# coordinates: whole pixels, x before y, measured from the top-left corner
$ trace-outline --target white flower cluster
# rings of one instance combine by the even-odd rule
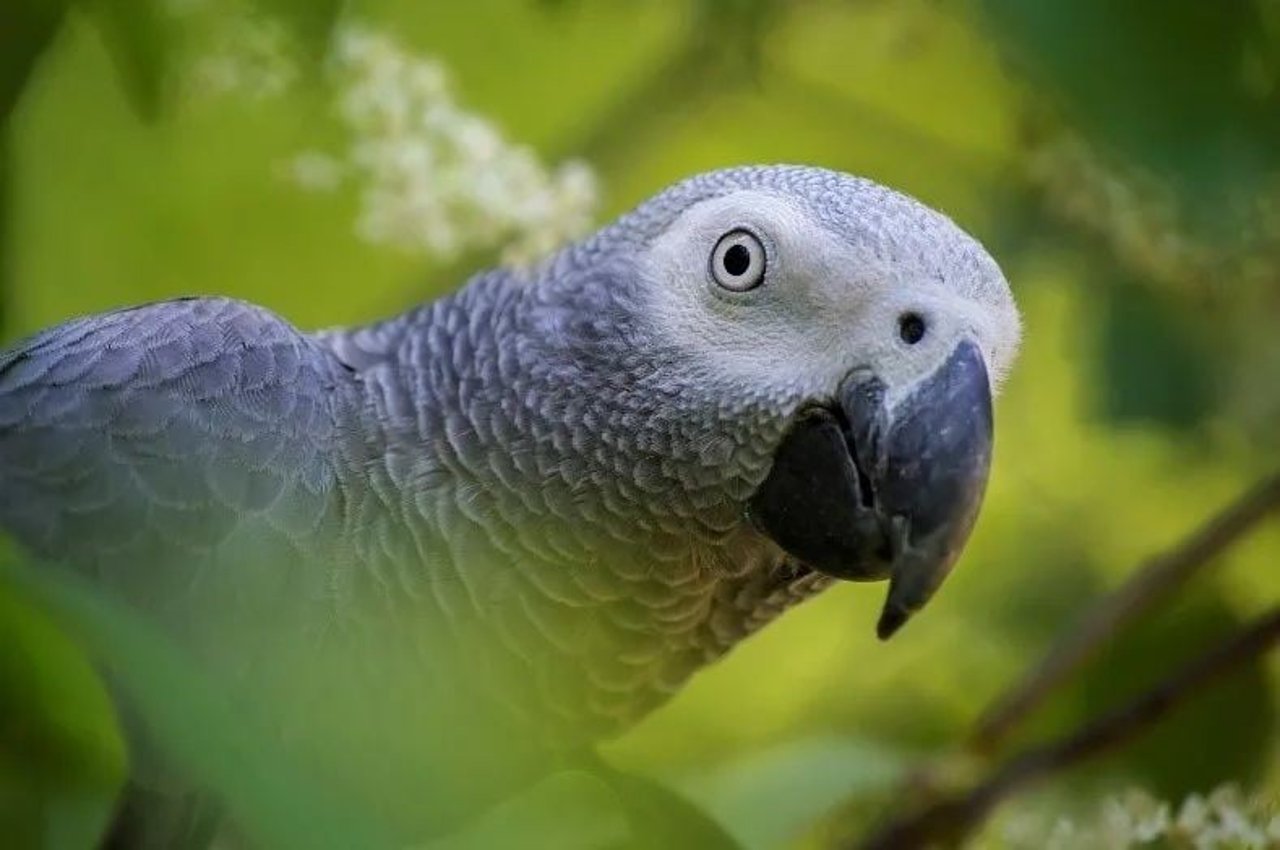
[[[515,263],[529,263],[583,232],[591,225],[598,198],[595,176],[585,164],[571,161],[550,172],[529,148],[508,143],[490,121],[459,106],[452,95],[443,66],[432,59],[411,54],[386,35],[362,27],[343,26],[338,33],[333,64],[339,90],[339,115],[351,133],[351,147],[341,159],[313,151],[300,155],[290,165],[290,175],[302,187],[329,190],[347,177],[357,180],[362,195],[358,232],[372,242],[448,259],[464,251],[505,245],[504,260]]]
[[[1031,849],[1042,850],[1127,850],[1144,847],[1195,850],[1277,850],[1280,846],[1280,801],[1270,800],[1261,795],[1247,798],[1235,785],[1223,785],[1206,796],[1192,794],[1176,809],[1144,792],[1135,790],[1105,800],[1094,822],[1084,824],[1060,818],[1047,833],[1037,818],[1007,823],[1001,840],[987,845],[1008,850]]]
[[[590,229],[599,202],[595,173],[583,162],[571,161],[550,170],[529,147],[508,142],[490,120],[460,106],[453,96],[444,67],[437,60],[410,52],[386,34],[365,26],[339,23],[329,64],[338,90],[337,113],[351,141],[341,154],[307,150],[282,165],[284,178],[310,191],[332,191],[347,183],[358,188],[360,203],[356,231],[370,242],[447,260],[469,251],[502,248],[505,262],[528,265]],[[197,98],[233,95],[261,100],[285,94],[299,77],[301,50],[287,27],[241,0],[165,0],[166,11],[190,33],[196,50],[183,81],[187,92]]]
[[[278,21],[249,11],[238,2],[213,4],[200,0],[168,0],[167,12],[185,25],[189,34],[194,34],[199,45],[182,82],[188,94],[195,97],[213,97],[233,94],[255,100],[266,100],[284,94],[299,77],[298,46],[289,30]]]

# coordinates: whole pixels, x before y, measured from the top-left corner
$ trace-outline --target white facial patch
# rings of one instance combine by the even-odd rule
[[[973,339],[985,353],[994,381],[1008,367],[1018,336],[1017,314],[997,267],[977,244],[936,213],[924,222],[942,238],[934,256],[928,231],[894,232],[895,220],[878,219],[864,230],[850,221],[847,235],[815,219],[801,202],[765,190],[742,190],[692,205],[653,242],[640,265],[649,312],[672,344],[689,353],[691,365],[709,379],[722,378],[781,397],[820,401],[831,398],[842,380],[855,369],[870,368],[889,385],[891,399],[931,373],[963,337]],[[714,273],[717,245],[737,230],[757,237],[765,250],[765,273],[759,285],[738,292],[719,284]],[[914,314],[924,321],[924,335],[910,345],[899,329],[906,314]],[[899,219],[902,226],[919,225],[918,215]]]
[[[833,238],[812,224],[797,206],[771,193],[744,191],[691,206],[652,246],[642,265],[649,306],[658,326],[670,334],[671,342],[694,355],[692,360],[708,370],[787,393],[807,394],[832,381],[845,367],[840,358],[827,358],[838,341],[830,336],[831,325],[812,323],[814,293],[805,289],[817,270],[813,262],[837,247]],[[746,292],[732,292],[719,285],[712,274],[713,252],[722,238],[738,229],[753,233],[764,247],[765,263],[763,282]]]

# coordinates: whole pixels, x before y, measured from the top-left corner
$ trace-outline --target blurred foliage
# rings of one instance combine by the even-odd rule
[[[111,677],[122,705],[127,707],[169,757],[199,787],[217,788],[221,801],[250,840],[262,847],[306,846],[340,848],[392,846],[374,825],[362,822],[312,778],[285,765],[269,734],[230,702],[225,694],[197,674],[197,665],[142,622],[83,582],[52,568],[21,568],[7,564],[3,576],[9,586],[21,589],[58,617],[63,628],[93,653],[93,660]],[[57,685],[47,674],[53,668],[42,665],[25,678],[47,688]],[[119,773],[118,755],[111,771],[98,768],[97,775]],[[41,715],[56,720],[59,713],[46,711]]]
[[[155,120],[166,106],[166,86],[192,34],[183,32],[182,2],[162,0],[13,0],[3,13],[4,63],[0,78],[0,123],[7,119],[34,62],[52,44],[66,18],[81,12],[93,21],[117,71],[119,84],[140,117]],[[263,14],[282,20],[307,47],[308,55],[321,57],[344,0],[250,0],[250,4]]]
[[[568,774],[501,809],[458,839],[466,847],[573,826],[547,813],[584,808],[606,816],[577,833],[587,845],[644,802],[693,833],[752,847],[824,846],[870,822],[910,760],[953,744],[989,698],[1139,558],[1172,542],[1280,453],[1280,7],[1272,2],[1048,0],[687,0],[629,5],[590,0],[475,0],[468,2],[257,0],[234,8],[281,19],[308,56],[323,57],[330,29],[348,17],[385,28],[448,66],[461,99],[549,157],[582,156],[598,167],[611,214],[692,171],[749,161],[805,161],[874,177],[947,212],[991,247],[1012,281],[1025,314],[1025,352],[999,402],[999,449],[984,515],[961,569],[926,615],[887,646],[872,637],[878,592],[842,586],[786,617],[701,675],[671,704],[606,749],[627,775]],[[355,194],[306,195],[279,178],[279,163],[340,133],[319,64],[282,96],[261,100],[191,86],[189,69],[216,36],[217,14],[174,17],[181,0],[8,0],[0,11],[0,163],[3,329],[9,339],[76,314],[185,293],[222,293],[263,303],[307,327],[371,320],[455,287],[477,259],[431,267],[361,241],[353,228]],[[0,591],[0,816],[17,846],[83,847],[107,813],[123,759],[111,705],[82,652],[85,645],[144,672],[134,686],[211,783],[257,813],[272,847],[319,834],[319,844],[364,828],[309,815],[339,812],[259,742],[215,712],[180,660],[86,596],[7,575]],[[1142,742],[1045,790],[1056,806],[1135,782],[1172,797],[1236,780],[1258,787],[1280,783],[1280,669],[1274,659],[1247,669]],[[1064,728],[1131,693],[1280,594],[1280,531],[1273,523],[1193,586],[1185,600],[1128,635],[1043,713],[1032,733]],[[675,797],[632,774],[658,777],[699,806]]]
[[[1201,421],[1215,406],[1213,375],[1220,370],[1217,350],[1188,327],[1188,319],[1151,292],[1122,277],[1111,282],[1105,293],[1105,312],[1099,335],[1099,353],[1095,367],[1095,379],[1099,388],[1099,410],[1107,419],[1122,424],[1129,421],[1160,423],[1173,427],[1189,428]]]
[[[1267,3],[1239,2],[1212,4],[1150,0],[1122,3],[1093,0],[1028,4],[1014,0],[980,0],[989,31],[1032,85],[1055,101],[1071,125],[1095,142],[1140,163],[1208,205],[1259,179],[1274,176],[1277,152],[1272,142],[1278,131],[1276,57],[1278,31],[1267,27]]]
[[[0,734],[0,822],[16,846],[86,847],[103,827],[124,768],[124,749],[116,730],[115,713],[102,686],[77,644],[15,588],[6,584],[0,588]]]
[[[1273,754],[1259,746],[1280,723],[1280,712],[1263,662],[1242,669],[1181,708],[1151,734],[1136,742],[1119,757],[1132,779],[1162,798],[1176,799],[1205,790],[1204,776],[1219,776],[1252,788],[1266,780],[1266,772],[1273,767]],[[1245,623],[1211,583],[1197,586],[1195,595],[1169,607],[1106,649],[1097,667],[1084,675],[1075,696],[1083,710],[1092,711],[1113,705],[1172,672],[1177,660],[1192,658],[1205,647],[1238,630]],[[1193,762],[1182,752],[1183,742],[1200,735],[1213,744],[1202,748]]]

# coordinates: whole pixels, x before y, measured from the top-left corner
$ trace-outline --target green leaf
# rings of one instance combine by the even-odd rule
[[[146,120],[154,120],[162,114],[164,107],[165,78],[172,60],[172,35],[161,0],[86,0],[87,8],[91,10],[110,52],[126,92],[136,111]]]
[[[1100,412],[1105,419],[1116,424],[1145,423],[1186,430],[1197,425],[1215,408],[1214,379],[1218,364],[1216,354],[1200,341],[1190,317],[1182,315],[1175,304],[1155,296],[1149,288],[1120,278],[1097,292],[1105,309],[1097,338],[1098,354],[1094,362]]]
[[[80,850],[97,846],[99,838],[111,824],[116,808],[114,796],[97,793],[63,791],[46,796],[41,802],[41,812],[43,819],[42,847],[46,850]]]
[[[497,805],[455,834],[423,846],[419,850],[486,850],[497,847],[513,850],[553,847],[559,850],[592,850],[615,847],[627,840],[629,829],[618,794],[605,781],[585,771],[569,770],[553,774],[527,790]]]
[[[0,126],[4,125],[23,92],[37,62],[51,44],[59,31],[66,9],[66,3],[61,0],[7,0],[0,12]]]
[[[900,781],[909,762],[907,755],[893,748],[873,742],[841,737],[817,737],[800,740],[739,759],[711,772],[679,783],[683,790],[729,830],[742,846],[753,850],[783,846],[843,804],[860,797],[881,794]]]
[[[594,769],[617,792],[631,829],[633,847],[655,850],[741,850],[742,846],[729,832],[708,813],[676,790],[654,779],[618,770],[599,762]]]
[[[111,812],[116,791],[123,778],[125,757],[109,697],[81,649],[47,616],[35,609],[17,589],[0,579],[0,831],[13,846],[89,847],[104,827]]]
[[[0,575],[40,600],[110,674],[113,686],[127,699],[168,759],[197,783],[218,796],[237,825],[255,846],[278,848],[373,848],[394,846],[389,838],[365,813],[354,811],[288,762],[270,736],[210,682],[196,673],[197,666],[161,635],[122,606],[88,587],[82,579],[55,568],[25,568],[9,562],[0,567]]]

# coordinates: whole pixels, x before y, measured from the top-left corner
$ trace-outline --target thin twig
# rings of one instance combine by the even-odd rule
[[[1023,719],[1039,706],[1051,692],[1099,650],[1116,633],[1175,591],[1270,513],[1280,508],[1280,471],[1265,478],[1170,551],[1151,559],[1122,585],[1086,612],[1082,621],[1064,634],[1039,663],[981,717],[966,747],[977,754],[991,754]]]
[[[967,793],[937,801],[909,817],[890,823],[859,846],[864,850],[912,850],[936,844],[955,845],[979,826],[997,804],[1026,786],[1132,739],[1149,729],[1175,707],[1210,686],[1214,681],[1250,660],[1258,657],[1280,641],[1280,607],[1275,607],[1230,638],[1123,706],[1099,716],[1071,734],[1026,751],[1012,759]]]
[[[1110,638],[1179,587],[1280,506],[1280,471],[1263,479],[1189,535],[1179,545],[1148,561],[1118,588],[1088,611],[1074,629],[1067,631],[1040,661],[987,710],[959,751],[989,759],[1021,721],[1025,720],[1049,695],[1098,651]],[[930,762],[914,772],[903,782],[903,797],[921,801],[916,811],[933,811],[935,819],[948,820],[947,806],[956,804],[940,787],[937,762]]]

